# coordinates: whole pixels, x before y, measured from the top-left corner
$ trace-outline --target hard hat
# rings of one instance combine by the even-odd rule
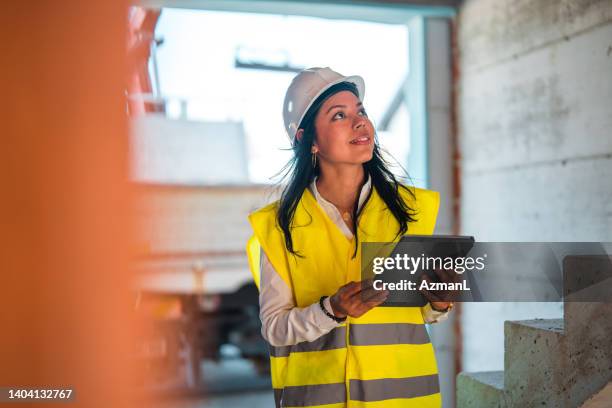
[[[286,92],[283,107],[283,116],[285,129],[290,140],[293,143],[299,126],[304,117],[316,99],[328,89],[334,85],[343,82],[349,82],[355,84],[357,88],[359,101],[363,101],[365,90],[364,79],[360,76],[344,76],[332,70],[328,67],[313,67],[301,71],[298,75],[294,77]]]

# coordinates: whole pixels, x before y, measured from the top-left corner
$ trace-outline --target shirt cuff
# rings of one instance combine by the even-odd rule
[[[323,329],[330,330],[341,325],[341,323],[338,323],[328,316],[325,313],[321,308],[318,301],[310,307],[315,308],[314,312],[315,322],[319,328]],[[323,305],[325,309],[328,313],[333,314],[329,296],[323,300]]]
[[[426,305],[422,307],[422,312],[425,323],[438,323],[447,319],[450,311],[444,312],[437,311],[432,308],[431,303],[427,303]]]

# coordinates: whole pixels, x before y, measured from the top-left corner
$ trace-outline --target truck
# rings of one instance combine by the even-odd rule
[[[234,121],[208,122],[168,117],[162,114],[150,113],[132,118],[131,149],[132,220],[135,232],[136,255],[131,263],[138,312],[153,321],[150,338],[142,342],[140,354],[153,372],[175,375],[181,369],[188,387],[197,388],[202,376],[200,368],[202,359],[218,360],[230,354],[251,360],[260,373],[268,372],[268,348],[261,335],[257,289],[247,261],[246,246],[252,232],[248,220],[249,213],[278,197],[278,190],[272,185],[250,183],[248,175],[248,164],[243,123]]]

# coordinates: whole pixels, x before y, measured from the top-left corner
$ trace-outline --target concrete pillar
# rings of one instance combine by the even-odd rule
[[[451,129],[451,21],[446,18],[426,18],[425,23],[425,35],[427,94],[427,156],[429,183],[429,188],[439,192],[441,200],[435,234],[452,234],[454,230],[453,201],[455,194],[453,188],[453,145]],[[453,311],[443,323],[430,325],[431,338],[435,348],[439,368],[443,406],[449,408],[455,405],[455,314]]]

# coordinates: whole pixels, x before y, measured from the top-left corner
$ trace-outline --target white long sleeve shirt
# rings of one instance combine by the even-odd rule
[[[305,341],[313,341],[340,325],[324,313],[318,302],[303,308],[297,308],[291,289],[275,270],[264,251],[262,249],[260,260],[261,264],[260,291],[259,297],[260,309],[260,318],[262,322],[262,335],[267,342],[273,346],[289,346]],[[333,222],[348,239],[353,239],[353,234],[343,220],[341,214],[333,204],[323,198],[316,189],[316,178],[309,187],[317,202]],[[436,323],[446,319],[449,312],[439,312],[432,309],[429,303],[422,309],[423,318],[426,323]],[[372,187],[370,177],[361,189],[358,204],[358,210],[363,205]],[[329,313],[332,313],[329,297],[324,300],[323,305]]]

